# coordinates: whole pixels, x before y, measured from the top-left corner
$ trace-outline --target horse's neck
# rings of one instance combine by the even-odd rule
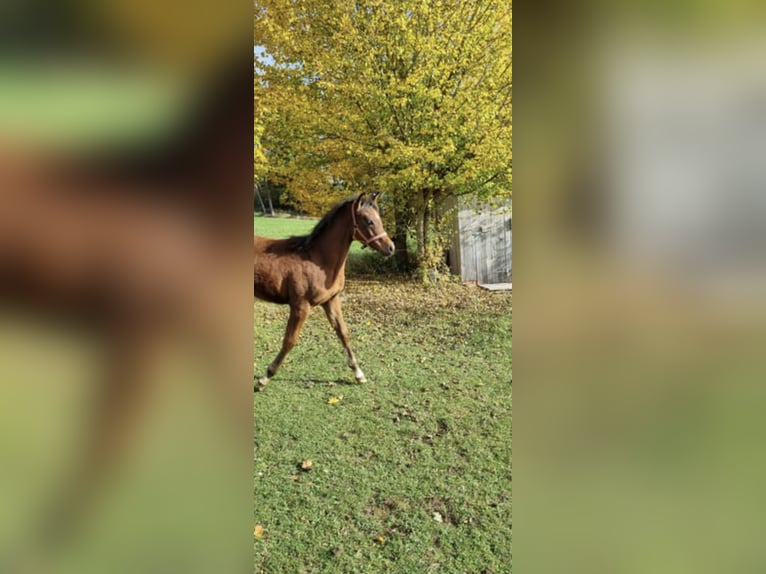
[[[314,260],[318,262],[330,276],[334,279],[345,272],[345,265],[353,238],[351,215],[339,214],[331,226],[318,238],[312,250]]]

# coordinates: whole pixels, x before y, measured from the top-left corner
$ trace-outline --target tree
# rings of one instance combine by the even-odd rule
[[[263,126],[256,114],[256,117],[254,123],[254,173],[256,180],[266,174],[267,168],[267,162],[263,150],[261,140],[263,133]]]
[[[512,3],[500,0],[373,0],[362,2],[347,0],[256,0],[255,40],[274,60],[261,66],[260,80],[264,93],[263,105],[275,111],[264,121],[263,144],[269,152],[268,176],[284,183],[292,199],[305,210],[318,211],[353,191],[374,188],[388,193],[393,202],[397,249],[406,253],[406,231],[415,231],[419,263],[428,266],[434,264],[434,220],[449,197],[469,195],[485,199],[511,197],[512,135]]]
[[[264,83],[260,81],[260,69],[254,72],[254,177],[256,182],[266,175],[268,168],[267,160],[263,150],[262,140],[264,129],[264,121],[268,110],[265,98],[267,87]]]

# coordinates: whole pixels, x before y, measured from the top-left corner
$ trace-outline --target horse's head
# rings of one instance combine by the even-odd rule
[[[376,191],[369,196],[363,193],[353,203],[352,210],[354,225],[353,237],[365,246],[371,246],[385,256],[391,256],[396,249],[393,242],[384,229],[377,200],[379,195]]]

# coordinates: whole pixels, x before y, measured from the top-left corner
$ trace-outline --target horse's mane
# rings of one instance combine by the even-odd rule
[[[298,251],[304,251],[310,248],[313,244],[324,232],[331,224],[342,209],[355,201],[359,196],[346,200],[340,202],[333,207],[319,221],[308,235],[300,236],[292,236],[286,240],[288,248]]]

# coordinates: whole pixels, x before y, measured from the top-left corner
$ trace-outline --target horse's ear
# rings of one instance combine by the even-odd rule
[[[361,206],[365,204],[364,203],[366,198],[366,194],[364,192],[357,196],[357,197],[355,202],[357,207],[357,208],[361,208]]]

